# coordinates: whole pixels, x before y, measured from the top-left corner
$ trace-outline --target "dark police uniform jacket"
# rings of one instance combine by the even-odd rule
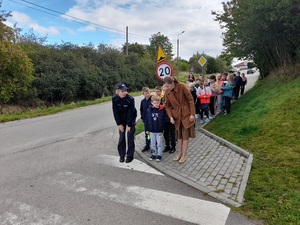
[[[117,125],[121,125],[125,126],[126,125],[129,127],[133,127],[135,124],[136,123],[137,111],[135,107],[135,105],[134,98],[128,94],[123,98],[121,98],[117,95],[113,96],[112,101],[113,114]]]

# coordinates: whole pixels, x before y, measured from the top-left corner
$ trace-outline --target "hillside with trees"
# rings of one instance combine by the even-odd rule
[[[219,22],[224,31],[223,36],[225,51],[233,57],[253,59],[258,66],[263,77],[278,69],[299,63],[300,57],[300,7],[299,0],[276,0],[272,1],[258,0],[234,0],[223,2],[223,11],[219,12],[213,11],[212,14],[215,15],[215,20]]]
[[[300,79],[299,73],[300,65],[300,0],[275,0],[271,1],[259,0],[231,0],[223,3],[223,12],[211,12],[223,29],[224,46],[226,54],[243,59],[253,59],[260,70],[262,78],[255,87],[239,100],[233,104],[233,113],[228,117],[218,117],[207,125],[206,129],[254,154],[250,177],[247,186],[244,205],[239,210],[248,216],[260,220],[262,224],[275,225],[300,225],[300,191],[299,187],[300,179],[299,161],[300,149],[298,137],[299,131],[300,111],[299,113]]]

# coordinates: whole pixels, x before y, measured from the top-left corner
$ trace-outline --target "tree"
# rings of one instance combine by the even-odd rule
[[[193,54],[192,58],[191,56],[188,63],[191,66],[189,67],[193,67],[194,68],[194,72],[197,73],[202,73],[202,68],[198,62],[199,58],[200,58],[199,54]]]
[[[207,59],[207,65],[206,70],[208,74],[216,73],[219,72],[219,68],[217,67],[217,63],[215,58],[213,57],[209,57],[205,58]]]
[[[188,71],[189,67],[189,66],[186,60],[179,59],[181,60],[178,61],[178,65],[179,71]]]
[[[255,63],[251,62],[248,62],[247,64],[247,68],[252,69],[250,68],[256,67]]]
[[[29,43],[43,45],[47,40],[47,36],[41,37],[33,32],[33,31],[32,27],[28,32],[22,35],[19,35],[19,42],[24,43],[22,44],[26,43]]]
[[[231,67],[232,63],[232,59],[233,60],[231,56],[224,54],[221,55],[216,58],[216,63],[217,71],[220,72],[227,72],[232,66]]]
[[[167,36],[165,36],[159,32],[157,34],[153,34],[150,39],[150,44],[147,48],[147,50],[150,54],[150,56],[154,59],[156,59],[158,46],[159,45],[161,46],[168,59],[171,59],[173,55],[172,52],[173,47],[172,44]]]
[[[203,69],[204,69],[204,73],[213,73],[218,72],[216,67],[216,63],[214,57],[208,55],[203,53],[202,56],[204,56],[207,61]],[[197,53],[198,54],[194,54],[189,60],[189,65],[194,68],[194,72],[197,73],[201,73],[202,75],[202,67],[198,62],[201,56]]]
[[[102,97],[106,84],[105,76],[101,70],[91,61],[90,54],[93,54],[88,47],[84,46],[82,47],[68,43],[62,45],[46,46],[41,47],[35,52],[31,54],[35,64],[36,79],[33,83],[33,85],[37,90],[39,98],[52,103],[65,101],[68,102],[77,100],[92,99]]]
[[[7,17],[11,16],[10,13],[7,13],[3,10],[1,15],[0,13],[0,62],[0,102],[7,103],[14,101],[16,101],[25,96],[32,81],[34,79],[33,74],[33,66],[31,61],[21,47],[14,43],[15,39],[17,35],[14,29],[7,26],[4,23]]]
[[[16,30],[17,30],[15,26],[12,28],[4,24],[5,21],[7,21],[7,18],[12,16],[10,12],[5,12],[7,11],[2,10],[0,16],[0,40],[2,40],[10,42],[14,42],[16,39],[17,34]],[[0,0],[0,7],[1,9],[2,1],[2,0]]]
[[[15,101],[19,99],[24,95],[25,95],[28,90],[33,79],[34,79],[33,74],[33,66],[30,60],[27,56],[18,45],[10,43],[6,41],[0,40],[0,59],[1,57],[0,66],[0,102],[7,103],[11,101]]]
[[[143,57],[145,53],[145,47],[143,45],[139,44],[136,42],[137,43],[129,44],[128,47],[128,51],[129,55],[131,53],[135,53],[139,54],[140,57]],[[126,44],[124,44],[122,48],[122,51],[125,55],[126,51]]]
[[[222,53],[221,55],[216,58],[219,58],[224,62],[226,67],[224,71],[228,71],[228,69],[230,69],[232,65],[233,59],[234,58],[230,55],[225,53]]]
[[[270,1],[258,0],[249,1],[245,0],[232,0],[227,2],[223,2],[223,12],[211,12],[215,16],[215,20],[219,22],[222,28],[226,29],[223,39],[224,41],[223,45],[226,47],[226,53],[230,54],[235,57],[253,59],[260,69],[262,75],[267,75],[271,70],[291,64],[296,63],[300,58],[300,30],[298,29],[300,22],[300,6],[298,0],[287,0],[283,1],[279,0]]]

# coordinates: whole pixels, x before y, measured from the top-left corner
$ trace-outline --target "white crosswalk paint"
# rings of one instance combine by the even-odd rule
[[[37,225],[77,225],[74,222],[68,221],[61,216],[48,211],[31,206],[25,203],[20,202],[11,200],[12,199],[0,200],[0,207],[9,209],[2,214],[0,214],[0,225],[20,225],[24,224]]]
[[[152,168],[146,164],[136,159],[135,159],[130,163],[121,163],[119,162],[119,158],[118,156],[106,155],[99,155],[98,158],[97,163],[104,164],[110,166],[122,168],[132,170],[159,175],[160,175],[164,176],[165,175],[156,170]]]
[[[95,196],[112,201],[138,208],[150,211],[167,216],[197,224],[204,225],[225,225],[230,209],[224,205],[220,204],[180,195],[142,187],[134,186],[127,186],[120,183],[103,181],[99,181],[97,178],[89,177],[84,177],[83,175],[70,172],[66,172],[64,173],[59,173],[54,179],[54,183],[59,184],[69,190]]]

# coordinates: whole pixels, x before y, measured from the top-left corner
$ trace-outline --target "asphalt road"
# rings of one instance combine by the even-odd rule
[[[234,213],[226,206],[190,187],[178,181],[166,176],[151,168],[136,155],[136,159],[130,164],[119,164],[116,147],[117,133],[116,126],[113,119],[110,102],[47,116],[0,124],[0,225],[35,224],[43,225],[50,224],[77,224],[81,225],[90,224],[127,224],[140,225],[147,224],[186,225],[190,224],[223,225],[251,225],[252,223],[238,214]],[[136,108],[138,109],[142,97],[136,97]]]

